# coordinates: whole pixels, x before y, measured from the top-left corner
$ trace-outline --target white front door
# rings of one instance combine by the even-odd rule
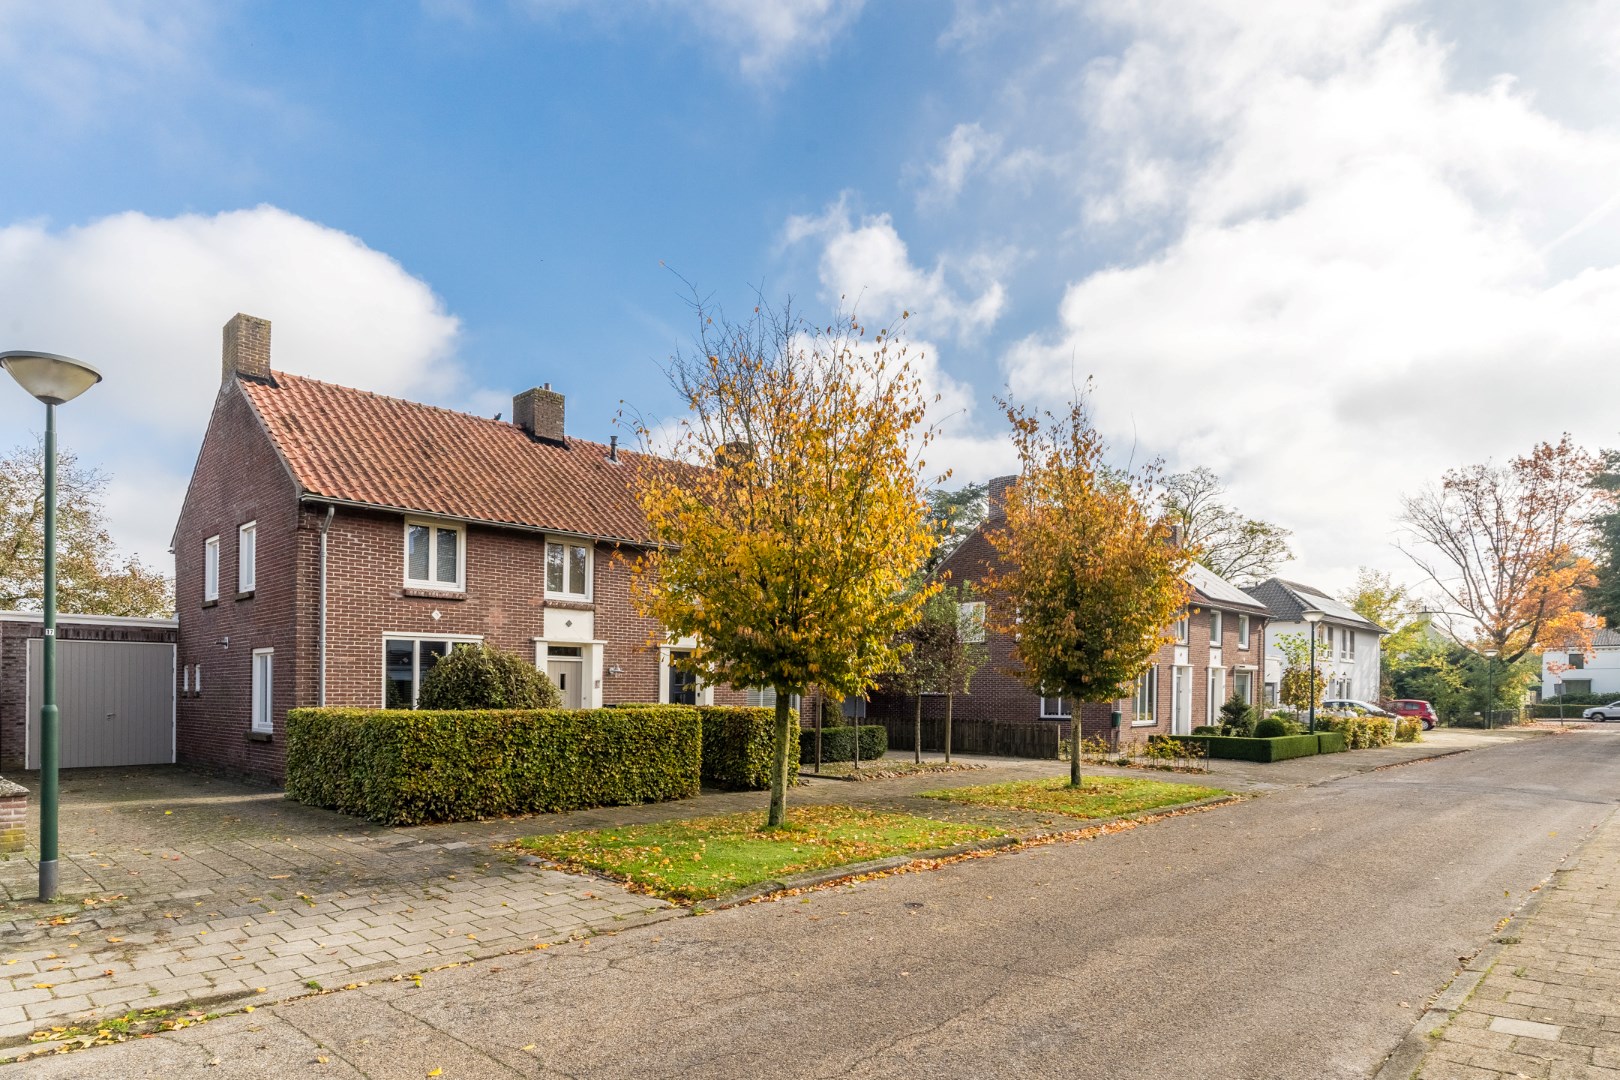
[[[1192,698],[1192,667],[1177,665],[1172,668],[1172,714],[1171,734],[1191,734]]]
[[[582,707],[582,692],[583,663],[581,659],[563,659],[549,658],[547,662],[547,673],[561,695],[563,708],[576,709]]]

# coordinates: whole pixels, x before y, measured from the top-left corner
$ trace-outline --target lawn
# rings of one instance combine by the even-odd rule
[[[1101,819],[1142,812],[1231,794],[1223,789],[1145,779],[1104,776],[1086,776],[1080,789],[1069,788],[1067,777],[945,789],[921,793],[926,797],[979,806],[1058,814],[1085,819]]]
[[[764,813],[755,812],[660,823],[528,837],[517,841],[518,848],[570,868],[596,871],[618,878],[665,899],[693,901],[712,898],[791,874],[873,860],[897,854],[941,848],[1004,834],[997,830],[961,825],[895,813],[881,813],[838,806],[790,807],[788,824],[779,830],[764,830]]]

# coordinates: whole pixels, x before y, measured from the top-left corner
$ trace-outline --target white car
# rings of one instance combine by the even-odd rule
[[[1377,717],[1391,718],[1395,715],[1373,703],[1351,699],[1329,699],[1321,702],[1321,707],[1328,710],[1339,711],[1357,712]]]
[[[1605,705],[1588,708],[1582,714],[1584,719],[1606,722],[1610,720],[1620,720],[1620,701],[1615,701]]]

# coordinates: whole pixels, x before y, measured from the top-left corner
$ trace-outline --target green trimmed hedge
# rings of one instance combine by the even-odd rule
[[[853,732],[859,730],[859,755],[861,761],[876,760],[887,753],[887,729],[880,725],[863,725],[857,728],[841,725],[822,727],[821,732],[821,762],[826,763],[854,760],[855,745]],[[807,728],[800,731],[800,764],[813,764],[816,759],[815,729]]]
[[[1343,752],[1348,750],[1343,733],[1327,731],[1329,732],[1318,732],[1315,737],[1318,741],[1318,753],[1325,754]]]
[[[772,762],[775,748],[774,709],[761,707],[702,706],[698,708],[702,727],[701,776],[704,783],[733,790],[761,790],[770,788]],[[795,727],[798,723],[796,711],[789,711]]]
[[[1318,735],[1292,735],[1270,738],[1223,736],[1170,736],[1183,741],[1200,741],[1206,744],[1209,757],[1213,758],[1268,763],[1319,754]]]
[[[473,820],[484,817],[663,801],[696,795],[700,789],[702,734],[698,710],[685,705],[631,710],[490,710],[449,712],[328,708],[293,709],[288,713],[286,793],[291,800],[392,824]]]

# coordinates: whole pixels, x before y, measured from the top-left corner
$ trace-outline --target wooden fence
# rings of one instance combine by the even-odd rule
[[[957,719],[952,722],[951,753],[1047,759],[1058,758],[1063,725],[1053,722],[1031,721],[972,721]],[[889,751],[914,750],[915,723],[912,718],[866,718],[867,724],[880,724],[887,729]],[[923,751],[944,752],[944,719],[925,717],[922,722],[922,747]]]

